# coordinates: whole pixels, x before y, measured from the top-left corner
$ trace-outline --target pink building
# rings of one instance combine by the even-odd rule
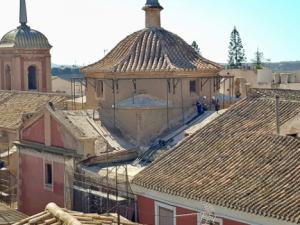
[[[74,172],[74,165],[77,160],[85,158],[95,152],[95,142],[97,138],[97,134],[93,125],[93,121],[87,122],[87,114],[81,111],[66,111],[56,110],[49,105],[44,111],[27,122],[21,132],[21,141],[17,143],[19,154],[19,207],[22,212],[31,215],[42,211],[49,202],[54,202],[60,206],[70,208],[72,207],[72,179]]]
[[[248,97],[232,107],[226,112],[181,143],[173,150],[165,154],[136,176],[133,180],[132,188],[137,197],[139,223],[151,225],[193,225],[204,224],[227,225],[286,225],[299,224],[300,220],[299,200],[300,192],[298,185],[300,181],[299,170],[300,153],[299,155],[300,140],[296,137],[300,134],[276,134],[277,127],[281,131],[297,117],[300,109],[300,91],[251,89]],[[280,115],[278,127],[276,125],[275,96],[279,96],[279,104]]]

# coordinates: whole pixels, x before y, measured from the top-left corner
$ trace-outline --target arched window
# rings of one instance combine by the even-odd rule
[[[28,89],[31,90],[37,90],[37,80],[36,67],[34,66],[30,66],[28,69]]]
[[[10,90],[12,89],[11,84],[11,71],[10,66],[6,65],[5,70],[5,88],[6,90]]]

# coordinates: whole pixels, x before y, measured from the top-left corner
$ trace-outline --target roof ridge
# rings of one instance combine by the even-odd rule
[[[164,56],[167,61],[168,64],[169,62],[169,66],[174,70],[178,70],[178,69],[172,62],[169,56],[168,57],[169,53],[168,55],[166,44],[164,38],[161,37],[161,48]],[[158,32],[158,36],[162,36],[161,32]],[[167,32],[168,34],[168,31],[162,28],[161,29]]]
[[[115,63],[112,67],[115,72],[120,64],[121,66],[122,64],[122,69],[124,66],[124,61],[125,63],[128,59],[129,61],[132,55],[133,55],[135,50],[136,50],[136,44],[141,41],[144,37],[143,35],[139,35],[139,37],[138,35],[134,41],[134,44],[130,46],[128,53],[121,61]],[[140,30],[134,33],[138,33],[141,34],[146,33],[147,29],[146,28],[141,30]],[[118,44],[117,46],[114,48],[117,48]],[[126,66],[128,66],[127,64]]]
[[[94,66],[100,63],[104,63],[104,61],[118,49],[121,43],[131,36],[138,33],[143,31],[144,29],[143,30],[139,30],[130,35],[128,35],[119,42],[109,53],[99,60],[94,63],[91,64],[83,67],[82,66],[80,70],[83,72],[90,67]],[[116,65],[123,61],[126,57],[126,55],[124,55],[123,59],[122,59],[117,62],[115,62],[115,64],[111,67],[114,68],[112,69],[113,71],[116,66]],[[133,45],[128,49],[131,49],[127,52],[131,52],[130,51],[133,47]]]

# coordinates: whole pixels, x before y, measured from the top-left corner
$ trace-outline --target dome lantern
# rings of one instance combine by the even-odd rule
[[[161,18],[160,13],[163,8],[158,1],[159,0],[148,0],[143,8],[143,9],[146,13],[146,20],[145,25],[146,23],[146,28],[152,28],[156,27],[160,28],[161,26]]]

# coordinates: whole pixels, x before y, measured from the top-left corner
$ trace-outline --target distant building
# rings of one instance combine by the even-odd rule
[[[51,81],[52,79],[52,92],[57,93],[64,93],[70,96],[74,94],[76,98],[81,96],[84,95],[85,97],[85,85],[81,85],[77,82],[74,87],[75,80],[72,87],[72,85],[71,80],[60,78],[62,77],[56,76],[52,76]],[[73,87],[73,91],[72,89]]]
[[[299,199],[300,193],[298,186],[300,179],[298,171],[300,157],[299,150],[300,146],[299,133],[300,91],[285,90],[250,89],[247,98],[237,103],[216,119],[182,142],[178,147],[161,157],[134,178],[131,186],[137,197],[138,212],[139,222],[150,225],[192,225],[203,224],[226,225],[251,225],[255,224],[266,225],[291,225],[300,223]]]
[[[38,91],[39,92],[51,92],[51,59],[50,50],[52,46],[49,43],[46,37],[38,31],[31,29],[27,24],[27,13],[25,0],[20,0],[20,26],[4,35],[0,41],[0,90]]]
[[[223,94],[224,92],[226,96],[230,96],[233,90],[235,96],[239,96],[239,98],[245,98],[249,89],[252,88],[260,88],[265,89],[267,88],[271,89],[271,88],[291,90],[300,90],[300,72],[285,72],[283,73],[273,72],[270,68],[256,69],[249,68],[243,69],[228,69],[220,71],[220,75],[225,76],[234,76],[234,83],[230,83],[227,79],[225,83],[223,79],[220,86],[221,90],[219,91]]]
[[[160,14],[163,8],[158,1],[148,0],[143,8],[146,14],[146,24],[145,28],[129,35],[101,60],[81,69],[87,80],[87,107],[98,108],[103,124],[111,130],[118,130],[127,138],[132,140],[138,146],[146,146],[153,142],[160,135],[175,127],[182,125],[197,114],[196,102],[205,96],[209,107],[212,108],[211,103],[212,97],[218,95],[221,77],[217,74],[223,67],[200,56],[193,48],[177,35],[162,28]]]

